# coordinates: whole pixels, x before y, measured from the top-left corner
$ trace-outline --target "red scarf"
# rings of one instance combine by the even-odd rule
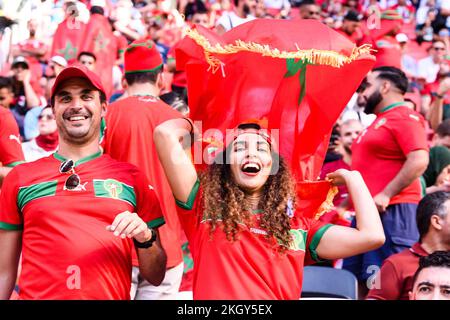
[[[58,146],[58,131],[53,132],[47,135],[40,135],[36,137],[36,144],[40,147],[46,151],[51,151],[55,150]]]

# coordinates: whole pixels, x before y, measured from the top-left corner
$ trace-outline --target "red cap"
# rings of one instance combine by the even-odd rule
[[[62,70],[57,77],[51,91],[51,96],[52,100],[55,94],[57,90],[61,83],[68,79],[77,77],[87,79],[94,87],[100,91],[106,96],[105,90],[102,84],[100,78],[96,74],[89,70],[83,65],[72,65]]]
[[[136,40],[128,46],[125,51],[124,58],[124,68],[126,74],[130,73],[141,72],[150,72],[155,71],[163,65],[163,61],[161,55],[158,50],[154,42],[150,40]]]

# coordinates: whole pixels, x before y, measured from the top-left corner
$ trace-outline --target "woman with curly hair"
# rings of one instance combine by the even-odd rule
[[[346,184],[354,203],[358,223],[356,229],[326,224],[316,220],[304,218],[296,209],[296,198],[295,181],[283,159],[275,152],[275,146],[270,137],[259,125],[252,123],[242,124],[235,130],[230,143],[215,159],[205,172],[198,174],[188,155],[183,148],[183,140],[197,130],[191,120],[185,118],[169,120],[159,125],[154,132],[154,140],[158,154],[179,208],[179,217],[189,241],[194,262],[194,274],[193,293],[194,299],[300,299],[304,264],[325,259],[336,259],[354,255],[374,249],[382,245],[384,241],[384,234],[378,212],[361,176],[358,172],[339,170],[327,176],[333,185]]]

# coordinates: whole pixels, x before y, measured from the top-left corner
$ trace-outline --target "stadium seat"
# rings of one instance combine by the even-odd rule
[[[324,298],[347,299],[351,299],[356,300],[358,296],[358,285],[357,278],[350,272],[346,270],[332,268],[330,267],[307,266],[304,268],[303,285],[301,297],[304,298]]]

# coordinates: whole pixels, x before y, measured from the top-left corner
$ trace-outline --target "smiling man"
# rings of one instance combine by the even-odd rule
[[[166,255],[160,244],[157,228],[164,223],[156,193],[145,177],[135,166],[114,160],[107,155],[103,155],[99,146],[100,124],[106,110],[105,90],[97,76],[84,67],[73,67],[65,68],[57,77],[51,95],[51,104],[55,115],[60,139],[58,151],[51,156],[19,166],[11,171],[5,180],[0,198],[0,242],[2,246],[0,253],[0,300],[9,298],[15,283],[19,257],[22,249],[22,271],[19,279],[20,299],[128,299],[131,282],[131,265],[132,251],[136,248],[142,277],[155,285],[160,284],[165,274]]]

